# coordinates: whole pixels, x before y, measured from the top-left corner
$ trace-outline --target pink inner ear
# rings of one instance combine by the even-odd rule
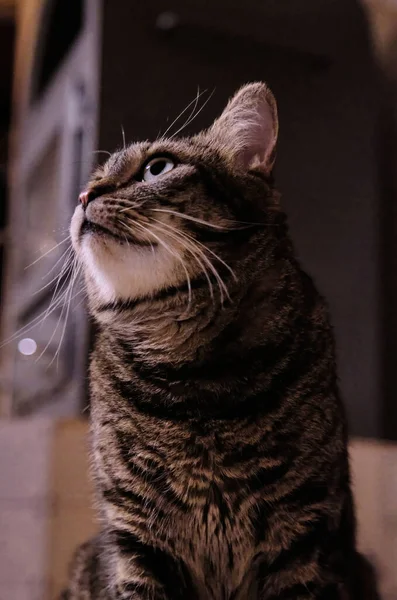
[[[210,135],[214,137],[216,142],[226,150],[229,156],[233,156],[236,163],[246,169],[254,168],[259,169],[266,173],[270,173],[274,164],[275,150],[277,140],[278,128],[277,109],[275,100],[269,89],[263,83],[254,83],[246,86],[239,91],[229,103],[222,114],[209,131]]]
[[[243,153],[242,158],[244,165],[247,169],[252,168],[258,168],[267,172],[271,171],[274,162],[275,148],[277,141],[277,133],[274,126],[273,118],[269,109],[267,106],[267,110],[260,115],[258,111],[258,120],[255,122],[251,122],[246,134],[248,143]]]

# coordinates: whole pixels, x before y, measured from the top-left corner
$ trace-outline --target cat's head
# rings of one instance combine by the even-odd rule
[[[71,233],[74,248],[85,274],[91,305],[97,306],[136,300],[143,297],[152,297],[169,289],[185,288],[188,297],[201,280],[207,287],[208,295],[222,301],[228,293],[227,280],[234,281],[241,276],[245,257],[257,250],[251,239],[258,232],[265,239],[275,235],[275,227],[267,226],[274,218],[276,201],[271,182],[278,128],[276,103],[266,84],[254,83],[241,88],[230,101],[221,115],[208,130],[189,138],[162,138],[152,142],[135,143],[112,155],[106,163],[97,169],[83,194],[72,220]]]

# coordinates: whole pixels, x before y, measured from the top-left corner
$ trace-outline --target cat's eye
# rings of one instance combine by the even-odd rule
[[[154,180],[172,170],[175,166],[174,161],[168,157],[163,156],[154,158],[148,162],[144,169],[142,177],[143,181],[150,182]]]

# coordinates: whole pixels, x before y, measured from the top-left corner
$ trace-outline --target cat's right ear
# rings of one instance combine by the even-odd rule
[[[278,133],[278,121],[276,101],[270,89],[263,83],[251,83],[241,88],[229,102],[223,112],[206,133],[212,143],[216,144],[224,155],[236,166],[245,169],[257,169],[269,175],[273,169]]]

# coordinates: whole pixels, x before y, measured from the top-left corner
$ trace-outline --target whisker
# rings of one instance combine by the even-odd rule
[[[59,318],[52,334],[46,345],[40,355],[37,357],[36,362],[44,355],[47,349],[50,345],[55,335],[58,330],[59,325],[62,320],[67,302],[73,288],[74,283],[75,279],[76,267],[77,262],[74,258],[72,265],[72,272],[71,277],[69,281],[65,280],[60,288],[59,295],[62,299],[63,304]],[[57,286],[54,292],[53,297],[47,311],[50,311],[52,303],[56,293],[59,282],[58,280]],[[51,365],[55,357],[55,354],[53,358],[48,366]],[[44,316],[43,323],[47,317],[49,313]],[[66,288],[62,293],[62,289],[66,286]]]
[[[213,90],[207,99],[196,113],[186,121],[186,123],[173,134],[170,136],[170,140],[171,139],[177,135],[185,128],[192,123],[194,119],[198,116],[205,107],[214,94],[215,90]]]
[[[208,252],[222,264],[231,274],[237,283],[238,279],[232,268],[217,254],[209,248],[204,244],[187,233],[178,231],[177,229],[170,225],[157,220],[152,218],[155,221],[186,237],[190,239],[193,243],[198,245]]]
[[[58,329],[59,325],[61,321],[65,306],[65,303],[62,308],[60,317],[59,317],[56,325],[52,335],[50,339],[47,343],[45,347],[39,356],[36,360],[36,362],[43,356],[47,349],[50,345]],[[81,289],[70,299],[72,300],[75,298],[85,290]],[[55,354],[47,366],[47,368],[51,365],[55,358]],[[68,288],[67,292],[68,290],[69,292],[69,286]]]
[[[94,154],[107,154],[109,157],[112,156],[112,153],[108,151],[104,150],[98,150],[91,152]]]
[[[43,356],[47,350],[51,343],[55,335],[58,330],[60,322],[61,322],[62,318],[64,312],[65,304],[63,304],[60,315],[58,318],[56,325],[50,338],[47,342],[44,348],[35,361],[37,363]],[[65,297],[63,297],[63,301],[64,300],[69,290],[69,285],[65,293]],[[48,366],[51,366],[53,359],[52,359]]]
[[[64,258],[67,253],[68,257],[64,260],[69,260],[73,253],[73,249],[71,244],[61,255],[60,257],[53,266],[42,279],[46,279],[50,274],[53,270],[54,271],[59,263]]]
[[[196,103],[196,107],[197,105],[198,99],[199,99],[201,95],[205,93],[205,90],[198,95],[196,93],[196,96],[179,114],[161,136],[163,139],[171,129],[173,126],[182,116],[190,107],[192,104]]]
[[[125,133],[123,125],[121,123],[121,128],[123,143],[123,147],[125,151],[126,147]]]
[[[5,340],[0,344],[0,349],[7,344],[12,342],[22,335],[27,333],[33,329],[37,325],[55,311],[60,305],[64,299],[65,295],[64,291],[55,301],[51,307],[51,310],[45,309],[36,317],[27,324],[21,328],[14,334]]]
[[[68,296],[69,288],[71,281],[68,282],[70,272],[74,273],[75,269],[76,260],[70,261],[71,257],[70,255],[66,261],[57,277],[52,279],[51,282],[42,288],[42,290],[57,279],[57,282],[49,304],[41,313],[32,319],[27,324],[20,328],[12,335],[7,338],[0,344],[0,348],[24,335],[36,327],[42,325],[46,318],[59,308]],[[57,325],[49,343],[52,341],[58,327]]]
[[[75,268],[76,259],[72,254],[72,260],[70,266],[69,264],[65,272],[61,271],[54,289],[51,299],[50,303],[47,309],[47,313],[44,315],[43,323],[47,317],[49,313],[48,311],[51,309],[52,303],[56,300],[58,292],[58,297],[65,291],[67,290],[69,284]],[[57,291],[59,287],[59,292]]]
[[[68,240],[70,239],[70,238],[69,234],[67,237],[60,242],[55,245],[47,251],[44,253],[34,261],[25,267],[25,270],[29,269],[31,267],[53,251]]]
[[[193,249],[189,247],[185,244],[183,247],[192,254],[192,255],[201,268],[207,280],[212,300],[214,301],[214,297],[213,286],[207,270],[205,266],[197,256]],[[162,228],[155,225],[153,226],[167,236],[167,232]],[[183,241],[182,239],[177,237],[177,235],[173,236],[171,236],[179,242]],[[162,223],[156,220],[156,221],[162,225],[164,225]]]
[[[50,367],[54,360],[59,358],[60,351],[64,338],[66,330],[70,309],[73,298],[72,299],[72,294],[75,283],[80,273],[81,269],[81,264],[78,264],[72,276],[73,278],[71,281],[69,288],[69,293],[67,301],[67,308],[64,320],[64,323],[59,344],[54,356],[49,364]],[[57,363],[58,365],[58,360]]]
[[[122,213],[137,209],[141,208],[147,201],[148,200],[143,200],[145,201],[140,201],[139,203],[135,203],[132,205],[125,208],[119,210],[119,213]],[[130,200],[127,198],[125,198],[125,200]],[[121,199],[123,199],[122,197]]]
[[[229,292],[227,287],[220,275],[218,271],[212,263],[200,248],[195,247],[194,250],[199,253],[199,254],[209,267],[217,281],[220,292],[221,297],[221,301],[222,305],[224,301],[224,292],[230,301],[230,297]],[[189,247],[186,246],[187,249],[191,248],[192,244],[189,244]],[[183,235],[182,232],[178,232],[178,235]]]
[[[70,254],[69,255],[65,260],[65,262],[60,272],[55,276],[46,284],[33,293],[33,295],[37,295],[38,294],[51,285],[56,281],[62,279],[65,274],[66,276],[66,272],[69,271],[72,266],[73,262],[72,255],[74,250],[70,249],[69,250]]]
[[[171,214],[179,217],[183,219],[189,220],[205,226],[211,227],[215,229],[226,231],[231,231],[234,229],[217,225],[211,223],[195,217],[177,212],[170,209],[157,209],[153,208],[152,211],[155,212],[159,212]]]
[[[197,108],[199,97],[200,99],[201,95],[205,93],[205,89],[201,94],[198,86],[196,97],[192,110],[183,124],[180,129],[181,130],[186,126],[194,114]],[[172,134],[171,137],[172,138],[174,134]]]
[[[189,274],[185,264],[182,258],[179,253],[175,252],[158,236],[140,223],[136,222],[133,222],[134,226],[136,226],[142,230],[148,235],[151,236],[173,256],[180,262],[185,272],[188,289],[188,305],[187,310],[189,310],[191,305],[192,295],[191,282]],[[122,221],[118,221],[125,227],[134,235],[134,230]]]
[[[261,226],[265,227],[272,226],[280,226],[274,223],[256,222],[251,222],[227,219],[231,224],[244,225],[244,227],[225,227],[208,222],[193,216],[177,212],[170,209],[159,209],[152,208],[151,210],[154,212],[162,212],[172,214],[179,217],[196,222],[205,226],[212,227],[216,229],[227,231],[237,231],[246,229],[250,227],[257,226]]]
[[[75,307],[75,309],[79,308],[83,303],[85,301],[85,297],[83,297],[80,301]],[[80,289],[73,297],[72,300],[85,291],[83,290],[85,289]]]
[[[34,293],[33,295],[37,295],[47,287],[52,284],[56,281],[55,289],[52,298],[53,300],[54,294],[56,292],[58,288],[61,281],[64,280],[60,290],[61,291],[67,281],[68,276],[71,274],[73,267],[72,263],[69,263],[64,271],[62,271],[54,278],[47,284],[35,292]]]

